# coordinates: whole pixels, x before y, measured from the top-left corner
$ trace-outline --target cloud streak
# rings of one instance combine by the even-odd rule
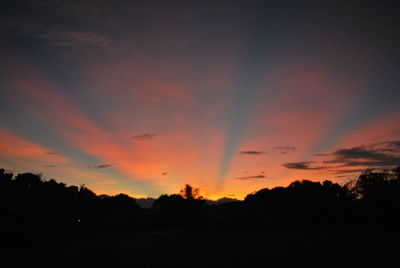
[[[285,154],[293,152],[299,150],[296,147],[292,146],[278,146],[273,149],[277,151],[281,154]]]
[[[130,138],[138,141],[142,141],[151,140],[158,136],[157,134],[147,133],[144,134],[133,136]]]
[[[249,180],[260,179],[264,179],[267,177],[264,175],[254,175],[256,176],[252,176],[238,177],[234,179],[241,180]]]
[[[334,173],[332,174],[342,175],[344,174],[345,175],[357,173],[360,173],[366,169],[344,169],[342,170],[330,170],[330,172]]]
[[[283,166],[289,169],[293,169],[308,170],[320,170],[325,168],[323,167],[317,166],[319,167],[311,166],[316,162],[310,161],[304,161],[302,162],[291,162],[282,164],[282,166]]]
[[[92,168],[97,168],[99,169],[104,168],[108,168],[114,166],[111,164],[103,164],[99,165],[90,165],[87,167]]]
[[[240,151],[240,154],[251,155],[260,155],[265,154],[265,151]]]

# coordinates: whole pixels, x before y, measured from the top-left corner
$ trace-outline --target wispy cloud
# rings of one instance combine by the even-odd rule
[[[366,169],[344,169],[342,170],[330,170],[330,172],[333,172],[331,173],[339,175],[346,174],[350,174],[359,173],[365,170]]]
[[[278,147],[274,147],[274,151],[276,151],[280,153],[281,154],[285,154],[296,151],[297,150],[299,150],[296,147],[292,146],[276,146]]]
[[[304,161],[302,162],[295,162],[285,163],[281,165],[283,166],[290,169],[311,170],[319,170],[324,169],[324,167],[316,166],[311,166],[316,162],[310,161]]]
[[[132,139],[140,141],[150,140],[156,138],[154,137],[158,136],[157,134],[147,133],[145,133],[145,134],[133,136],[130,138]]]
[[[254,155],[258,155],[265,154],[265,151],[240,151],[241,154]]]
[[[260,179],[264,179],[267,177],[264,175],[254,175],[256,176],[252,176],[238,177],[234,179],[243,180],[249,180]]]
[[[75,3],[68,1],[34,1],[24,1],[20,3],[15,3],[15,8],[20,11],[12,16],[7,16],[3,17],[6,27],[13,28],[15,32],[23,35],[41,39],[52,45],[66,47],[81,46],[104,47],[119,47],[118,43],[112,40],[104,34],[99,33],[95,27],[91,27],[91,30],[81,30],[82,26],[80,22],[91,20],[93,22],[101,23],[104,18],[99,16],[107,11],[107,8],[101,7],[93,1],[79,1]],[[6,10],[12,6],[5,5]]]
[[[112,166],[112,164],[102,164],[100,165],[90,165],[87,167],[92,168],[107,168]]]

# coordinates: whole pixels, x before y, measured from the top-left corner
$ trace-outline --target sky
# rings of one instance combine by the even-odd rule
[[[99,194],[128,194],[135,197],[157,197],[162,194],[177,193],[187,183],[197,187],[205,197],[212,199],[227,197],[242,199],[248,194],[266,187],[287,186],[291,181],[304,179],[345,183],[366,168],[388,169],[400,164],[400,65],[398,49],[400,45],[400,21],[394,1],[119,1],[74,1],[4,0],[0,6],[0,166],[15,173],[24,172],[42,173],[45,179],[54,178],[69,185],[84,185]]]

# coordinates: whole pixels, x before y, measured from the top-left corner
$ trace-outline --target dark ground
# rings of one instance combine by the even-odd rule
[[[61,235],[54,235],[50,238],[46,238],[39,232],[31,232],[27,231],[14,234],[14,238],[3,241],[1,248],[3,263],[9,262],[13,265],[4,267],[18,267],[25,264],[32,265],[60,267],[283,267],[296,267],[307,265],[304,267],[400,267],[399,241],[400,231],[391,229],[367,229],[279,229],[257,230],[140,230],[108,231],[75,231]]]

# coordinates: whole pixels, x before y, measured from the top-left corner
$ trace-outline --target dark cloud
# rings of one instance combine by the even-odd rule
[[[49,164],[50,165],[45,165],[45,167],[57,167],[55,165]]]
[[[377,143],[370,146],[372,148],[370,149],[375,149],[380,152],[387,153],[400,153],[400,141],[384,141],[386,142]]]
[[[263,179],[267,177],[263,175],[255,175],[257,176],[252,176],[238,177],[234,179],[242,180],[246,180],[259,179]]]
[[[316,156],[330,157],[326,161],[322,161],[323,167],[316,162],[312,161],[308,161],[288,163],[284,163],[282,166],[290,169],[317,170],[326,169],[333,173],[338,175],[355,173],[363,170],[362,168],[344,169],[339,168],[354,167],[364,167],[364,169],[369,167],[382,168],[394,167],[400,164],[400,141],[384,141],[386,142],[375,143],[363,145],[351,148],[344,148],[338,149],[331,153],[327,154],[317,154]]]
[[[343,161],[351,159],[355,160],[356,159],[366,159],[383,160],[387,159],[387,155],[378,152],[373,150],[369,150],[362,147],[353,147],[355,148],[345,149],[339,149],[332,153],[332,155],[336,157],[336,161]]]
[[[385,143],[389,145],[391,146],[398,147],[396,148],[400,149],[400,140],[398,141],[390,141]]]
[[[92,168],[107,168],[112,166],[112,164],[102,164],[100,165],[90,165],[87,167]]]
[[[316,162],[310,161],[305,161],[303,162],[297,162],[285,163],[281,165],[283,166],[290,169],[294,169],[309,170],[320,170],[326,168],[320,166],[316,167],[310,166]]]
[[[157,135],[158,134],[146,133],[145,134],[133,136],[131,138],[135,140],[142,141],[154,139]]]
[[[341,170],[330,170],[331,173],[332,171],[332,173],[340,175],[341,174],[348,174],[359,173],[365,170],[363,169],[345,169]]]
[[[160,175],[166,176],[168,173],[169,172],[164,172]]]
[[[259,155],[264,154],[266,153],[263,151],[240,151],[241,154],[255,155]]]
[[[119,52],[130,55],[136,55],[137,51],[135,45],[131,44],[125,37],[117,38],[115,34],[111,34],[106,30],[108,21],[113,18],[110,11],[110,4],[103,3],[99,5],[98,1],[90,1],[66,1],[21,1],[1,6],[4,10],[0,16],[5,25],[0,28],[0,37],[3,31],[6,34],[12,30],[13,34],[20,35],[31,40],[38,40],[42,42],[47,46],[52,46],[64,49],[69,49],[69,54],[72,50],[79,51],[82,49],[92,51],[97,48],[103,51],[108,51]],[[9,36],[13,39],[13,35]]]
[[[275,147],[274,150],[279,152],[281,154],[286,154],[297,150],[297,148],[292,146],[277,146],[279,147]]]
[[[347,149],[339,149],[333,152],[330,156],[333,156],[333,160],[329,161],[325,161],[325,163],[337,164],[341,164],[343,166],[364,166],[368,167],[372,166],[381,167],[386,167],[395,166],[400,163],[400,150],[399,141],[388,141],[390,142],[385,142],[359,146]]]

